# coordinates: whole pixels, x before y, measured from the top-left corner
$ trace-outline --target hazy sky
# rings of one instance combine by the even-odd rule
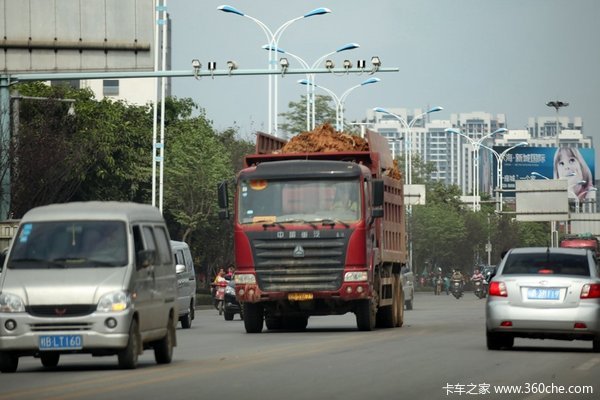
[[[357,42],[362,47],[332,57],[338,66],[346,58],[354,61],[379,56],[384,67],[399,67],[401,71],[377,74],[381,82],[359,88],[351,93],[344,104],[346,121],[364,118],[367,109],[375,107],[425,108],[438,105],[445,108],[435,118],[448,119],[451,113],[480,111],[506,115],[509,129],[524,129],[528,117],[555,116],[555,111],[544,104],[556,99],[571,103],[569,107],[561,109],[560,115],[583,118],[585,136],[593,136],[596,147],[600,144],[600,0],[594,0],[319,0],[168,0],[168,7],[172,20],[172,70],[190,69],[192,59],[197,58],[204,64],[216,60],[218,69],[225,69],[227,60],[236,60],[240,69],[266,69],[268,53],[260,47],[266,43],[266,38],[259,26],[250,19],[216,10],[219,5],[228,4],[261,21],[274,31],[285,22],[319,7],[329,7],[333,13],[300,20],[291,25],[282,35],[279,47],[301,57],[310,64],[323,55],[349,42]],[[237,125],[242,133],[267,130],[267,76],[240,76],[193,79],[189,78],[173,78],[173,94],[178,97],[192,97],[205,111],[218,130]],[[303,75],[289,75],[279,80],[279,112],[285,112],[289,101],[299,101],[306,88],[296,83]],[[316,75],[316,83],[328,88],[338,95],[369,77],[364,75]]]

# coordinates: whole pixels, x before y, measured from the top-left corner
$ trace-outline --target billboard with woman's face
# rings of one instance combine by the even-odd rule
[[[516,180],[529,179],[568,179],[569,198],[577,198],[581,200],[594,197],[594,186],[595,156],[594,149],[590,148],[562,147],[558,148],[554,147],[518,147],[509,151],[504,157],[502,164],[502,190],[515,190]],[[499,154],[509,148],[508,146],[496,146],[492,148]],[[497,177],[497,162],[494,166],[494,186],[498,188]],[[502,192],[505,197],[514,196],[514,192]]]

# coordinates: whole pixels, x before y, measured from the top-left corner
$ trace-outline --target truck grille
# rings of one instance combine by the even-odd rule
[[[258,283],[261,290],[266,291],[334,291],[340,288],[342,281],[347,245],[351,230],[341,230],[313,231],[304,232],[292,231],[266,232],[255,232],[247,234],[251,241]]]

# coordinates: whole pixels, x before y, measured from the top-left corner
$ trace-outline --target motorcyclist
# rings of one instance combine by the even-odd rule
[[[476,268],[471,278],[471,281],[474,282],[479,281],[483,281],[485,278],[478,268]]]
[[[464,279],[463,275],[460,270],[456,269],[454,269],[452,274],[451,281],[455,282],[456,281],[460,282],[460,287],[461,291],[463,289]]]

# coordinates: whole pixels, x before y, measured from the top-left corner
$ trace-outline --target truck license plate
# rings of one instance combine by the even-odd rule
[[[312,300],[313,298],[313,293],[289,293],[288,296],[288,300],[293,301],[305,301]]]
[[[45,335],[40,337],[39,342],[39,350],[75,350],[82,349],[82,335]]]

